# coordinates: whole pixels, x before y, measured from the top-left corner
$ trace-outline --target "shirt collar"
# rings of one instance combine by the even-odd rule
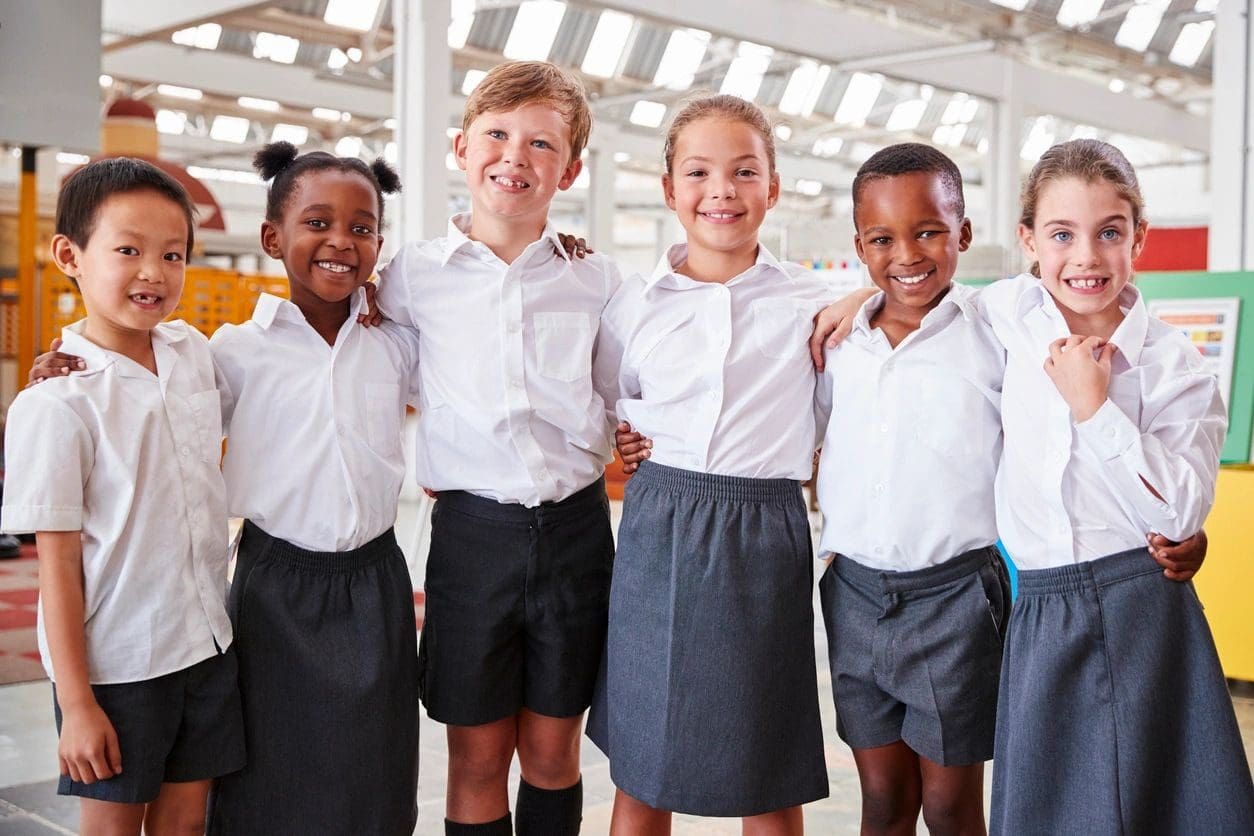
[[[706,285],[708,282],[698,282],[681,275],[675,271],[687,260],[688,247],[686,243],[677,243],[668,248],[664,253],[650,276],[645,283],[645,288],[649,289],[665,280],[668,286],[677,289]],[[755,263],[746,271],[728,280],[725,284],[738,283],[767,270],[773,270],[790,279],[789,274],[782,264],[764,245],[759,244]]]
[[[978,321],[980,317],[975,305],[976,289],[954,282],[944,297],[933,310],[928,312],[921,323],[920,328],[942,314],[937,313],[948,307],[953,307],[969,321]],[[853,331],[865,338],[872,337],[874,330],[870,323],[874,315],[883,307],[886,297],[884,291],[879,291],[865,301],[856,314],[852,326]]]
[[[278,318],[302,324],[308,323],[304,315],[296,305],[289,300],[263,292],[259,296],[251,319],[263,329],[268,330]],[[350,304],[349,320],[353,320],[365,306],[365,288],[359,288],[354,291]]]
[[[118,374],[125,377],[150,377],[151,373],[138,363],[123,355],[100,346],[83,335],[87,319],[83,319],[64,327],[62,331],[62,352],[80,357],[84,360],[86,370],[99,371],[116,364]],[[187,333],[182,329],[169,329],[158,327],[151,330],[151,340],[158,367],[158,376],[164,378],[177,354],[171,347],[185,339]]]
[[[1140,290],[1130,282],[1119,292],[1118,303],[1124,317],[1109,340],[1117,346],[1120,352],[1131,365],[1138,364],[1148,331],[1148,315]],[[1064,322],[1056,302],[1037,277],[1022,274],[1034,281],[1018,299],[1017,311],[1021,317],[1036,308],[1042,308]]]
[[[471,213],[463,212],[451,216],[448,223],[441,260],[441,265],[445,267],[457,252],[476,243],[468,235],[471,224]],[[549,242],[563,260],[569,263],[571,259],[562,245],[558,233],[550,222],[546,223],[539,240]]]

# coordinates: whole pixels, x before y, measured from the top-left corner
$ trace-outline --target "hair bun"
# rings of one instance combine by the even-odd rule
[[[255,153],[253,160],[253,165],[264,181],[270,181],[286,168],[293,163],[299,154],[297,147],[288,141],[279,141],[267,144]]]
[[[391,165],[382,158],[376,158],[370,167],[379,185],[381,192],[385,194],[394,194],[400,192],[402,187],[398,173]]]

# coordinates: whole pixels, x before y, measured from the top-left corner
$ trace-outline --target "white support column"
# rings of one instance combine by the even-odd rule
[[[586,199],[587,231],[587,240],[595,250],[612,256],[614,252],[613,224],[615,208],[615,182],[617,166],[609,149],[590,149],[584,161],[589,170],[590,181]]]
[[[451,53],[446,41],[451,11],[448,2],[394,2],[393,7],[393,25],[395,33],[395,53],[394,92],[397,123],[398,166],[404,187],[401,194],[399,222],[393,227],[392,240],[396,242],[436,237],[444,233],[448,215],[447,173],[444,162],[450,147],[446,132],[449,122],[449,92],[451,88]]]
[[[1016,64],[1007,64],[1001,99],[995,102],[990,120],[992,129],[989,148],[990,174],[987,193],[990,224],[985,242],[1000,245],[1003,249],[1003,274],[1016,273],[1021,261],[1016,233],[1019,208],[1020,169],[1020,151],[1022,140],[1022,127],[1025,114],[1021,85],[1017,76]]]
[[[1210,166],[1212,198],[1212,213],[1209,231],[1208,268],[1212,271],[1254,270],[1254,78],[1254,19],[1250,0],[1224,0],[1217,7],[1212,83],[1213,95]]]

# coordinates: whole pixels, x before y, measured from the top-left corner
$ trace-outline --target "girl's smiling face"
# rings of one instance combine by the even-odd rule
[[[370,278],[374,270],[382,241],[379,229],[379,198],[372,184],[360,173],[329,169],[317,169],[302,174],[294,185],[278,222],[264,221],[262,228],[262,244],[268,255],[283,261],[291,285],[292,299],[299,307],[301,298],[315,297],[324,302],[342,302]]]
[[[690,257],[699,250],[730,255],[756,252],[759,230],[767,210],[775,206],[779,193],[779,177],[772,169],[765,141],[756,128],[739,121],[711,115],[685,125],[676,139],[672,170],[662,178],[667,206],[673,210],[686,231]]]
[[[1022,248],[1027,257],[1038,264],[1041,282],[1057,303],[1073,333],[1109,337],[1122,319],[1118,301],[1120,293],[1133,277],[1133,262],[1144,246],[1147,224],[1135,219],[1132,204],[1120,195],[1114,184],[1103,179],[1088,180],[1072,175],[1043,183],[1038,194],[1034,224],[1030,227],[1020,224],[1018,232]]]

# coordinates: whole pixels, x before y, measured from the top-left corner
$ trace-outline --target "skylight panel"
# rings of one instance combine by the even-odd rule
[[[862,126],[873,108],[882,88],[882,79],[873,75],[862,73],[855,73],[851,78],[834,117],[835,121],[856,126]]]
[[[1034,162],[1055,142],[1053,118],[1045,116],[1037,117],[1021,149],[1021,159]]]
[[[1122,24],[1115,37],[1116,44],[1142,52],[1147,48],[1159,26],[1164,12],[1169,4],[1170,0],[1141,0],[1129,9]]]
[[[729,67],[720,89],[720,93],[737,96],[750,102],[755,98],[760,88],[762,80],[773,56],[773,52],[771,48],[748,42],[740,42],[737,51],[737,56]]]
[[[237,98],[237,103],[242,107],[270,112],[277,112],[280,108],[279,102],[273,100],[245,96]]]
[[[211,138],[220,141],[235,143],[243,143],[247,138],[252,123],[247,118],[223,115],[219,115],[214,118],[210,131]]]
[[[965,124],[971,122],[978,111],[979,100],[961,92],[954,95],[947,104],[942,116],[941,123],[947,125],[958,124]]]
[[[307,127],[285,123],[279,123],[273,128],[270,139],[271,142],[287,141],[297,146],[303,145],[307,141],[309,132]]]
[[[171,36],[172,42],[181,45],[210,50],[217,49],[222,30],[220,25],[216,23],[206,23],[195,27],[191,27],[175,31]]]
[[[1169,55],[1169,60],[1179,65],[1190,67],[1195,66],[1211,38],[1216,24],[1213,20],[1188,23],[1183,27]]]
[[[519,5],[512,29],[503,50],[505,57],[516,60],[543,60],[547,59],[567,5],[555,0],[528,0]]]
[[[354,136],[345,136],[340,139],[335,146],[335,155],[343,157],[359,157],[363,146],[362,138]]]
[[[472,69],[467,71],[462,83],[461,90],[463,95],[469,96],[478,85],[486,76],[486,71],[476,69]]]
[[[808,116],[812,115],[832,70],[827,64],[821,65],[814,61],[803,59],[790,76],[779,105],[781,111],[788,114]]]
[[[710,34],[701,30],[689,29],[677,29],[672,32],[653,80],[653,84],[675,90],[686,90],[691,87],[705,54],[710,38]]]
[[[812,147],[812,153],[817,156],[824,157],[833,157],[840,151],[844,144],[843,138],[838,136],[831,136],[818,139],[814,143]]]
[[[469,33],[475,18],[475,0],[451,0],[451,10],[447,41],[449,48],[460,49],[465,47]]]
[[[299,39],[267,32],[258,32],[255,36],[253,52],[253,57],[261,59],[269,59],[279,63],[290,64],[294,63],[300,44]]]
[[[823,185],[820,181],[798,178],[795,184],[795,190],[799,193],[808,196],[818,196],[822,191]]]
[[[898,103],[893,109],[884,128],[889,131],[910,131],[915,129],[919,124],[927,105],[926,101],[922,99],[914,99]]]
[[[660,126],[667,112],[667,106],[663,103],[646,100],[641,100],[636,102],[628,119],[634,124],[650,128],[656,128]]]
[[[158,132],[171,135],[180,135],[186,130],[187,116],[185,112],[160,109],[156,113],[156,125]]]
[[[326,23],[365,32],[372,28],[381,0],[329,0],[324,15]]]
[[[202,90],[197,89],[168,84],[158,84],[157,88],[157,92],[162,95],[191,100],[200,100],[203,96]]]
[[[1073,28],[1089,23],[1099,14],[1104,0],[1064,0],[1058,11],[1056,18],[1057,22],[1064,27]]]
[[[1017,11],[1021,11],[1025,9],[1029,1],[1030,0],[990,0],[990,2],[1003,7]]]
[[[619,65],[634,25],[634,19],[629,15],[605,9],[600,15],[581,68],[587,74],[607,78],[612,77]]]

